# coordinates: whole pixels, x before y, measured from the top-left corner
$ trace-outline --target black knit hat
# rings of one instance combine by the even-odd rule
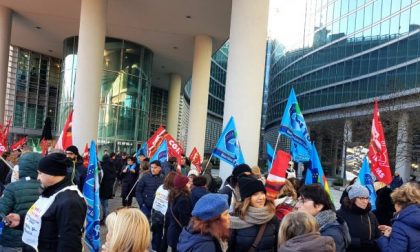
[[[232,172],[232,176],[237,177],[241,174],[245,172],[253,173],[252,172],[252,171],[250,167],[248,166],[250,165],[245,164],[241,164],[239,165],[234,167],[233,171]]]
[[[65,154],[61,153],[51,153],[40,160],[38,166],[38,170],[43,173],[54,176],[66,176],[67,174],[68,159],[67,159]]]
[[[73,145],[70,146],[66,148],[66,153],[67,151],[71,152],[79,157],[80,155],[77,147]]]
[[[239,179],[239,187],[241,199],[243,200],[248,197],[252,196],[253,194],[261,191],[265,193],[266,193],[266,190],[262,182],[254,177],[248,176],[241,176]]]

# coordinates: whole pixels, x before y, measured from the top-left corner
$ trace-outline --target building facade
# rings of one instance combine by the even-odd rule
[[[307,0],[305,8],[305,22],[301,39],[293,49],[288,49],[280,39],[273,44],[270,72],[270,78],[265,141],[275,145],[278,129],[291,87],[295,90],[299,104],[311,131],[311,138],[316,141],[323,163],[332,175],[336,175],[338,168],[347,166],[339,159],[345,159],[345,150],[350,143],[367,146],[369,142],[371,119],[374,98],[379,100],[385,122],[384,126],[388,144],[392,168],[403,172],[406,179],[410,171],[412,162],[418,162],[412,155],[412,129],[415,125],[411,115],[420,107],[418,100],[420,93],[420,1],[404,0],[400,1],[382,0],[371,1],[363,0],[341,0],[333,1]],[[350,135],[344,136],[344,127],[350,128]]]
[[[46,117],[49,117],[52,122],[52,130],[55,131],[55,124],[57,116],[60,83],[61,61],[60,59],[49,56],[11,45],[9,53],[9,65],[8,67],[4,122],[11,121],[11,125],[9,139],[10,144],[15,141],[24,136],[28,136],[28,145],[36,147],[38,145]]]

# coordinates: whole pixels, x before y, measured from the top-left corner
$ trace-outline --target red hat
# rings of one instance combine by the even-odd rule
[[[188,177],[181,175],[177,174],[174,179],[174,187],[178,189],[181,189],[186,186],[189,181]]]

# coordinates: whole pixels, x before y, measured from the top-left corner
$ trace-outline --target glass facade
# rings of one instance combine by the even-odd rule
[[[12,118],[11,131],[15,135],[11,138],[20,138],[20,135],[28,135],[29,145],[37,145],[46,117],[50,118],[52,122],[53,130],[55,130],[55,123],[57,110],[61,65],[61,60],[56,58],[14,46],[10,46],[5,108],[5,115],[4,122]]]
[[[282,40],[276,40],[273,44],[271,57],[270,78],[267,117],[267,127],[278,127],[291,87],[295,89],[302,110],[309,113],[347,106],[354,101],[369,103],[373,97],[387,98],[391,94],[403,95],[403,93],[420,87],[420,1],[402,0],[307,0],[305,8],[305,24],[299,29],[304,31],[300,41],[294,47],[286,47]]]
[[[152,87],[151,92],[150,106],[149,127],[149,133],[148,137],[151,137],[154,133],[161,125],[165,127],[167,126],[168,101],[168,90],[160,89],[162,88]]]
[[[229,47],[229,41],[227,41],[213,54],[212,59],[210,73],[209,93],[208,100],[208,114],[206,126],[205,147],[205,155],[209,157],[222,131],[223,119],[223,114],[225,94],[226,73]],[[184,90],[185,97],[189,104],[189,100],[191,89],[191,79],[189,79]]]
[[[135,151],[139,142],[145,141],[148,137],[149,110],[153,53],[148,49],[140,45],[125,40],[110,38],[106,38],[103,62],[103,73],[101,82],[100,105],[98,132],[98,145],[100,149],[117,150],[130,152]],[[69,111],[73,107],[73,102],[77,61],[77,37],[70,37],[64,41],[64,61],[62,74],[62,78],[59,120],[59,128],[62,128]]]

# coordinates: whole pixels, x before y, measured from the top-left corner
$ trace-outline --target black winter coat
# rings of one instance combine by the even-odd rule
[[[193,187],[191,191],[191,197],[192,209],[193,209],[198,200],[203,196],[209,193],[210,193],[206,188],[202,187]]]
[[[378,224],[379,225],[375,216],[370,210],[370,203],[368,208],[363,210],[354,205],[348,204],[348,197],[342,202],[344,203],[341,207],[337,212],[337,215],[344,219],[348,226],[351,238],[351,243],[347,251],[368,252],[372,252],[379,251],[376,243],[376,239],[380,237],[381,234],[378,228]]]
[[[177,247],[177,245],[182,228],[186,227],[190,220],[192,211],[190,197],[185,195],[180,195],[175,199],[173,203],[169,203],[166,218],[169,222],[167,233],[167,237],[168,245],[172,247],[173,249]],[[181,227],[175,219],[174,215],[180,223]]]
[[[87,207],[84,199],[80,197],[76,191],[67,190],[58,194],[52,204],[42,217],[42,222],[38,242],[38,250],[44,252],[54,252],[58,251],[63,252],[73,252],[82,251],[82,236],[84,223],[86,215]],[[71,184],[68,179],[64,179],[64,180],[56,184],[45,189],[42,193],[42,197],[49,197],[58,191]],[[21,220],[24,220],[26,215],[21,215]],[[20,225],[23,225],[23,221],[21,221]]]
[[[259,225],[255,225],[250,227],[241,229],[232,229],[227,251],[230,252],[247,252],[251,247],[255,240],[259,230],[260,226]],[[272,216],[274,217],[268,222],[262,238],[259,244],[256,249],[256,251],[261,252],[270,252],[277,251],[278,236],[279,224],[280,224],[276,216]]]
[[[387,187],[383,187],[376,192],[377,196],[376,201],[376,210],[373,211],[380,225],[386,225],[391,226],[391,220],[392,220],[395,209],[391,199],[391,195],[392,191],[391,189]]]
[[[146,172],[141,178],[136,188],[136,199],[138,203],[139,207],[140,207],[144,204],[147,208],[151,209],[153,205],[153,202],[155,198],[156,191],[161,184],[162,186],[164,179],[164,175],[161,173],[157,174],[159,175],[154,175],[150,172]]]
[[[106,156],[101,163],[101,165],[103,173],[103,177],[100,186],[100,198],[103,199],[111,199],[113,194],[113,188],[116,176],[116,171],[114,165],[111,161],[109,157],[110,156]]]
[[[121,196],[124,198],[128,196],[128,194],[136,182],[137,179],[139,175],[139,168],[136,164],[135,172],[133,173],[127,170],[125,173],[123,171],[121,174],[122,181]],[[130,195],[134,195],[135,192],[135,188],[131,193]],[[128,165],[127,165],[122,169],[124,170]]]

